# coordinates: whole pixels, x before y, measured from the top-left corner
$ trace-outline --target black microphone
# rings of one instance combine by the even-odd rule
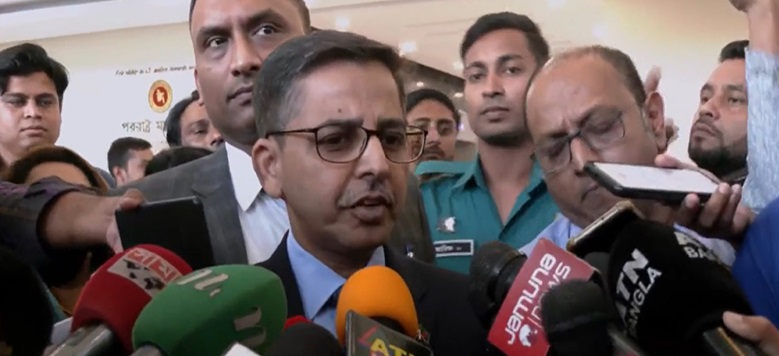
[[[283,331],[263,355],[266,356],[288,356],[307,355],[330,356],[340,356],[344,355],[344,351],[336,338],[328,331],[319,325],[312,323],[300,323],[294,325]]]
[[[49,302],[43,283],[32,267],[20,259],[8,249],[0,247],[0,280],[3,284],[0,294],[0,355],[41,355],[49,343],[53,327],[53,319],[52,306]]]
[[[469,274],[470,278],[469,287],[469,300],[473,310],[486,329],[490,328],[499,309],[505,299],[508,292],[522,267],[527,260],[527,256],[507,244],[497,241],[490,241],[477,249],[472,259]]]
[[[577,356],[646,355],[630,339],[614,327],[613,322],[616,317],[611,311],[610,307],[601,290],[595,283],[582,280],[570,280],[551,288],[541,300],[541,311],[544,330],[554,356]]]
[[[732,334],[723,327],[722,316],[725,310],[748,315],[752,314],[751,307],[727,267],[707,248],[693,238],[671,227],[644,220],[638,220],[626,225],[614,244],[610,257],[608,281],[614,302],[627,328],[628,334],[636,339],[641,347],[651,354],[706,355],[763,355],[753,344]]]

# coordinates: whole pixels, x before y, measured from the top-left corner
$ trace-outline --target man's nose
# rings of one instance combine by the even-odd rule
[[[232,76],[250,76],[259,71],[262,64],[262,58],[258,50],[247,36],[241,36],[234,39],[234,54],[232,58],[231,69]]]
[[[358,174],[361,175],[369,174],[377,176],[383,176],[389,173],[389,163],[384,150],[378,137],[370,137],[367,143],[365,150],[359,160],[358,167]]]
[[[573,166],[574,170],[577,174],[584,172],[584,166],[589,162],[596,161],[598,160],[598,156],[586,142],[579,137],[572,139],[569,146],[571,158],[570,164]]]
[[[24,112],[25,118],[40,118],[41,116],[41,112],[40,108],[34,100],[29,100],[27,104],[24,108]]]
[[[504,94],[504,90],[501,78],[497,75],[492,74],[488,74],[486,79],[485,88],[484,86],[483,96],[491,98],[497,96]]]

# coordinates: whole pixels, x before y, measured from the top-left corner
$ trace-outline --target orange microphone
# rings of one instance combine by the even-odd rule
[[[339,340],[345,347],[348,356],[365,356],[374,354],[374,352],[393,349],[420,356],[432,354],[429,349],[415,340],[419,331],[419,324],[413,297],[408,287],[399,274],[390,268],[379,266],[371,266],[357,271],[343,285],[338,300],[335,324]]]

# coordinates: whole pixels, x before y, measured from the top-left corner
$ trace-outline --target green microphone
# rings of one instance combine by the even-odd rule
[[[137,350],[133,355],[148,355],[159,354],[171,356],[184,355],[221,355],[233,344],[237,342],[261,354],[281,333],[287,317],[287,303],[284,288],[279,277],[265,268],[249,265],[224,265],[197,270],[177,280],[158,293],[142,311],[132,330],[133,347]]]

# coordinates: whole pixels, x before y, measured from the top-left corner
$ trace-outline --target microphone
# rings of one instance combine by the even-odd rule
[[[311,322],[308,319],[301,315],[296,315],[287,319],[283,327],[283,330],[286,330],[292,326],[293,326],[300,323],[307,323]]]
[[[474,312],[485,328],[489,329],[493,322],[498,310],[521,268],[527,260],[527,256],[510,246],[499,241],[490,241],[476,250],[469,268],[469,301]]]
[[[155,297],[141,312],[132,331],[132,338],[136,351],[133,355],[220,355],[237,341],[257,353],[262,353],[280,334],[286,319],[287,303],[284,288],[279,277],[265,268],[249,265],[222,265],[194,271],[171,284]]]
[[[552,352],[557,356],[572,356],[633,355],[637,356],[646,355],[634,343],[613,326],[612,321],[615,315],[610,312],[612,308],[607,302],[598,286],[592,282],[581,280],[570,280],[553,287],[542,297],[541,304],[543,327]]]
[[[110,353],[128,353],[132,352],[131,332],[133,325],[144,306],[167,285],[192,270],[187,263],[172,252],[158,246],[145,244],[134,247],[112,257],[95,272],[83,289],[72,318],[71,335],[63,344],[56,348],[51,355],[92,355]]]
[[[733,311],[748,315],[752,314],[750,306],[728,268],[708,249],[695,239],[670,227],[648,221],[637,220],[627,225],[616,240],[610,257],[608,281],[619,314],[627,326],[627,332],[636,339],[641,347],[651,354],[740,355],[762,355],[755,346],[731,334],[722,326],[723,311]]]
[[[49,343],[53,322],[52,307],[49,302],[43,283],[32,267],[20,259],[10,250],[0,247],[0,279],[3,283],[2,292],[0,292],[0,355],[41,355]]]
[[[291,356],[306,355],[329,356],[342,356],[344,351],[336,338],[326,329],[314,323],[299,323],[291,326],[281,334],[277,340],[271,345],[263,356]]]
[[[338,298],[336,313],[336,329],[338,338],[341,343],[345,342],[346,322],[346,314],[350,310],[375,320],[390,328],[413,338],[418,335],[419,325],[414,301],[410,291],[400,275],[392,269],[382,266],[370,266],[357,271],[344,283]]]
[[[501,305],[488,334],[488,341],[505,354],[510,356],[517,355],[527,356],[540,355],[546,355],[549,349],[549,344],[543,336],[543,330],[540,309],[540,298],[552,287],[566,280],[577,279],[589,280],[596,271],[587,263],[566,251],[556,246],[549,239],[541,239],[536,246],[513,282],[504,301]]]
[[[418,356],[432,355],[432,351],[422,343],[416,340],[421,334],[414,301],[409,288],[398,273],[391,269],[383,266],[370,266],[355,272],[344,284],[339,295],[336,312],[336,329],[339,340],[345,347],[348,355],[373,355],[374,353],[387,354],[392,350],[396,354],[412,354]]]
[[[609,210],[586,227],[576,236],[571,239],[567,242],[566,249],[577,256],[582,258],[593,252],[606,252],[610,251],[615,239],[626,224],[639,219],[643,219],[643,215],[638,210],[630,201],[624,200],[617,203]]]

